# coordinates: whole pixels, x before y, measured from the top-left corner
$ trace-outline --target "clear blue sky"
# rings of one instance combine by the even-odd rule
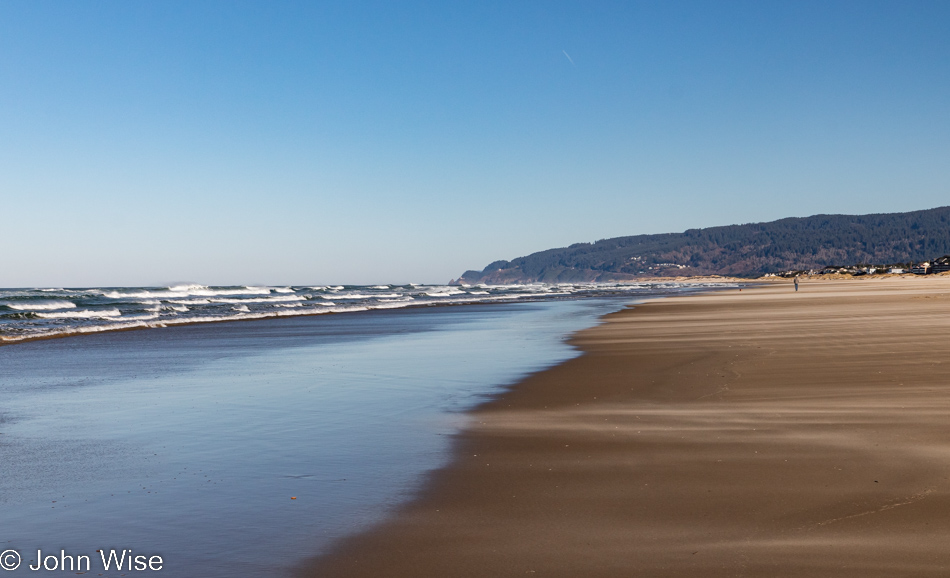
[[[56,2],[3,0],[0,11],[0,286],[85,286],[159,284],[188,280],[207,284],[441,282],[494,260],[581,241],[824,213],[896,212],[950,205],[950,2],[486,2]]]

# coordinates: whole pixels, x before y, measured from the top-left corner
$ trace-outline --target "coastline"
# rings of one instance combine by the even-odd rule
[[[0,346],[21,344],[31,342],[88,336],[132,331],[165,329],[171,327],[183,327],[215,324],[253,322],[283,318],[293,318],[320,317],[334,315],[347,315],[371,313],[383,311],[452,307],[485,306],[499,305],[499,302],[470,302],[454,303],[435,303],[407,305],[399,308],[368,308],[343,312],[329,311],[324,312],[283,314],[279,313],[258,315],[239,318],[206,319],[198,320],[183,320],[176,322],[165,322],[161,324],[144,324],[125,327],[94,328],[90,330],[82,330],[45,334],[16,339],[10,339],[0,336]],[[543,301],[539,300],[512,301],[509,303],[531,303]]]
[[[298,576],[369,576],[604,575],[694,576],[779,575],[787,576],[944,575],[950,559],[945,547],[950,525],[944,513],[950,499],[950,443],[945,436],[950,409],[941,362],[950,355],[950,278],[901,278],[842,283],[809,281],[796,294],[787,283],[655,300],[605,317],[601,324],[573,335],[571,342],[583,355],[529,377],[471,413],[471,426],[456,437],[454,462],[433,474],[422,494],[377,528],[340,542],[330,553],[299,567]]]
[[[325,550],[337,539],[373,526],[395,506],[411,498],[429,473],[451,460],[452,435],[461,427],[466,411],[525,375],[577,355],[562,338],[594,323],[603,313],[621,308],[622,300],[596,299],[503,304],[486,307],[440,307],[375,311],[355,316],[306,316],[259,321],[254,324],[206,324],[157,332],[105,333],[78,340],[53,340],[0,349],[0,461],[6,465],[0,484],[10,548],[26,553],[65,547],[67,552],[93,552],[103,544],[129,544],[164,555],[167,576],[218,578],[248,575],[285,576],[296,562]]]
[[[309,317],[348,313],[346,314],[396,309],[409,309],[528,302],[549,300],[547,296],[523,298],[518,294],[503,297],[462,299],[442,302],[402,303],[396,305],[389,303],[364,303],[342,310],[321,310],[307,311],[282,309],[263,312],[247,312],[236,315],[217,317],[200,316],[195,318],[165,318],[160,321],[116,318],[113,324],[105,325],[78,326],[15,337],[5,336],[0,326],[0,346],[97,334],[195,325],[264,320],[280,318]],[[665,283],[675,283],[681,286],[715,283],[733,283],[748,284],[754,281],[712,276],[689,278],[658,278],[649,281],[617,282],[616,286],[635,285],[656,286]],[[565,294],[564,299],[593,298],[609,295],[574,295]],[[604,290],[609,292],[610,284],[604,284]],[[13,291],[35,291],[35,289],[21,289]],[[162,296],[154,294],[155,299]]]

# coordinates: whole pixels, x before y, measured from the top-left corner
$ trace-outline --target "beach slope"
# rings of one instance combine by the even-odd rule
[[[376,529],[347,540],[300,570],[301,576],[705,576],[946,576],[950,565],[950,278],[807,283],[796,294],[789,284],[659,300],[608,316],[602,324],[573,337],[583,356],[534,375],[472,413],[472,425],[457,438],[455,462],[433,475],[422,495]]]

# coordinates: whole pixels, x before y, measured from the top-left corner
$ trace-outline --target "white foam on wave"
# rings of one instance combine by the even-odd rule
[[[455,295],[460,295],[466,293],[460,290],[453,287],[446,287],[433,290],[427,290],[422,294],[432,297],[447,297]]]
[[[287,302],[293,302],[306,300],[303,296],[293,295],[287,296],[277,296],[262,298],[245,298],[241,299],[225,298],[213,298],[209,299],[209,302],[214,303],[226,303],[230,304],[247,303],[264,303]]]
[[[382,301],[377,304],[373,304],[369,309],[394,309],[405,308],[411,305],[407,302],[386,301]]]
[[[100,294],[104,297],[111,299],[132,299],[153,298],[176,297],[184,297],[189,295],[185,292],[158,291],[139,291],[126,293],[112,290],[114,291],[104,291]]]
[[[279,288],[274,288],[273,291],[277,293],[294,293],[293,289],[289,287],[277,287]]]
[[[186,312],[190,310],[185,306],[163,305],[155,305],[157,306],[148,307],[143,310],[150,312],[159,313],[164,311],[169,312],[176,312],[172,314],[176,314],[179,312]]]
[[[160,328],[171,326],[210,322],[221,322],[291,316],[316,315],[337,312],[363,311],[368,307],[339,307],[331,309],[317,308],[301,309],[286,309],[261,313],[252,313],[241,310],[232,315],[183,317],[164,319],[160,322],[149,323],[159,315],[151,317],[142,316],[135,318],[129,317],[110,323],[43,330],[23,334],[15,336],[6,336],[0,335],[0,341],[7,342],[15,342],[41,338],[105,332],[128,329],[143,328]],[[114,313],[116,317],[121,315],[116,309],[109,312],[91,312],[100,315],[104,313]]]
[[[76,304],[68,301],[38,301],[34,302],[0,302],[0,305],[4,305],[12,309],[27,311],[44,311],[76,308]]]
[[[387,295],[367,295],[358,293],[346,294],[342,294],[337,293],[330,295],[325,295],[319,296],[323,299],[370,299],[376,297],[391,297],[398,296],[397,294]]]
[[[174,299],[184,298],[193,296],[202,297],[237,295],[266,295],[271,293],[270,288],[249,286],[232,288],[214,288],[201,285],[177,285],[163,289],[126,292],[116,290],[104,291],[100,295],[112,299],[139,299],[143,298]]]
[[[528,298],[545,297],[565,295],[572,295],[568,292],[545,292],[543,293],[520,293],[496,295],[483,299],[490,300],[522,299]]]
[[[485,302],[507,302],[525,299],[575,295],[607,289],[612,293],[638,289],[652,289],[736,287],[735,283],[719,282],[691,283],[664,282],[607,284],[597,283],[520,284],[498,286],[478,285],[479,291],[462,291],[457,287],[434,285],[421,285],[409,292],[405,286],[388,286],[393,293],[359,293],[360,288],[355,287],[347,291],[341,286],[335,286],[331,294],[301,296],[293,291],[280,291],[276,288],[245,287],[228,289],[199,286],[176,286],[194,293],[206,291],[208,295],[189,295],[179,300],[168,299],[171,290],[129,289],[113,291],[126,299],[135,294],[152,294],[137,303],[148,306],[145,313],[125,316],[116,308],[104,310],[50,311],[32,315],[31,319],[87,319],[83,322],[69,323],[27,324],[18,328],[14,325],[15,334],[0,335],[0,340],[7,342],[26,340],[41,337],[97,332],[131,328],[159,327],[197,323],[363,311],[373,309],[393,309],[417,306],[452,305]],[[60,296],[44,292],[45,299],[34,303],[16,302],[25,297],[39,297],[37,290],[17,290],[15,295],[10,291],[0,293],[0,302],[10,300],[26,309],[37,309],[36,304],[53,302],[48,298]],[[275,307],[252,312],[245,305],[249,303],[270,303]],[[74,291],[89,296],[103,295],[106,289],[86,289]],[[222,302],[233,302],[234,309],[227,311],[216,305]],[[194,308],[193,314],[179,316],[174,312],[188,312],[188,304]],[[76,304],[63,300],[70,309],[77,309]],[[330,299],[352,301],[348,304],[336,303]],[[366,299],[361,303],[352,303],[357,299]],[[205,313],[203,305],[210,305]]]
[[[101,318],[118,317],[123,314],[117,309],[99,311],[91,310],[67,311],[48,313],[37,313],[36,315],[41,318],[50,319],[79,318]]]
[[[22,291],[0,291],[0,298],[5,299],[15,298],[20,297],[27,297],[31,296],[31,292],[27,291],[26,292]]]
[[[480,287],[496,290],[517,290],[521,289],[525,287],[536,286],[544,286],[541,284],[535,284],[531,285],[521,284],[485,284]]]
[[[187,297],[193,293],[183,290],[179,291],[170,289],[165,290],[146,290],[126,292],[115,290],[102,291],[101,296],[111,299],[127,299],[131,300],[140,299],[159,299]]]
[[[208,287],[203,285],[197,284],[178,284],[180,285],[168,286],[167,289],[171,291],[180,292],[196,290],[201,290],[208,289]]]
[[[136,321],[144,321],[158,318],[161,315],[158,313],[148,313],[144,314],[123,315],[122,318],[123,321],[127,320]]]
[[[190,291],[190,295],[201,296],[220,296],[243,295],[267,295],[271,293],[271,289],[267,287],[246,286],[238,288],[206,288],[206,289]]]
[[[2,340],[7,342],[62,335],[93,333],[125,329],[144,328],[159,328],[169,326],[208,322],[221,322],[291,316],[317,315],[322,314],[355,312],[376,309],[396,309],[426,304],[406,295],[391,299],[380,299],[370,303],[339,306],[329,301],[315,301],[311,303],[322,307],[302,307],[302,302],[275,304],[281,308],[262,312],[250,312],[244,303],[237,303],[231,314],[167,317],[154,321],[161,315],[157,312],[140,315],[124,316],[116,309],[101,311],[86,310],[74,312],[59,312],[42,315],[53,318],[63,318],[67,317],[107,319],[112,322],[106,323],[38,331],[14,337],[0,336]],[[515,298],[515,296],[472,297],[459,291],[455,294],[464,296],[433,300],[428,304],[455,304],[472,303],[499,298]],[[183,309],[187,311],[187,307],[180,306],[173,309]],[[529,295],[522,294],[517,296],[526,297]],[[550,292],[537,295],[550,295]],[[121,319],[109,319],[114,317],[121,317]]]

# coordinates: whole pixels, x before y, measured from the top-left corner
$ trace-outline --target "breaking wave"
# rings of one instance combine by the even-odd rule
[[[70,289],[48,288],[0,290],[0,342],[14,342],[36,338],[91,333],[121,329],[170,326],[192,323],[254,319],[416,307],[481,303],[500,303],[554,299],[616,296],[629,297],[662,291],[736,287],[733,283],[696,283],[688,284],[664,282],[660,283],[626,283],[610,284],[584,283],[489,285],[425,285],[421,284],[352,286],[334,285],[308,286],[209,286],[197,284],[178,284],[165,287],[129,287]]]

